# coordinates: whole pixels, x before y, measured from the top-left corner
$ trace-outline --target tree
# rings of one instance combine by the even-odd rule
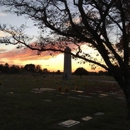
[[[7,73],[5,74],[9,73],[9,64],[7,63],[6,62],[3,69],[4,73]]]
[[[33,64],[26,64],[24,67],[25,70],[31,72],[35,72],[35,65]]]
[[[62,71],[58,70],[54,73],[59,74],[61,74],[61,72]]]
[[[116,44],[116,46],[120,52],[122,52],[124,47],[123,48],[124,44],[124,41],[123,36],[121,36],[119,41],[120,42]],[[130,24],[129,22],[126,27],[127,35],[128,38],[127,39],[130,44]],[[130,45],[129,46],[129,52],[130,50]]]
[[[80,62],[89,62],[93,69],[95,69],[96,65],[101,67],[110,73],[111,73],[123,91],[125,96],[128,110],[128,118],[130,121],[130,89],[129,56],[129,41],[128,39],[129,31],[127,31],[127,26],[130,22],[130,0],[75,0],[71,1],[67,0],[31,0],[31,2],[26,0],[1,0],[0,5],[8,7],[8,12],[14,13],[18,15],[25,15],[36,23],[34,25],[38,27],[41,33],[37,42],[30,44],[30,41],[32,41],[32,38],[28,37],[24,32],[27,26],[23,25],[19,28],[17,28],[10,26],[4,25],[0,25],[0,30],[10,34],[13,37],[6,37],[1,39],[0,42],[2,43],[18,45],[18,48],[24,45],[33,50],[37,50],[39,54],[44,51],[53,51],[64,52],[64,48],[67,46],[74,48],[71,54],[73,58],[79,58],[83,61]],[[82,49],[85,45],[96,51],[95,56],[93,56]],[[116,44],[119,43],[120,39],[124,40],[123,41],[123,47],[122,52],[118,51],[118,48],[116,48]],[[99,56],[103,58],[99,61]]]
[[[49,70],[46,68],[44,68],[42,72],[45,74],[49,73]]]
[[[42,70],[40,65],[38,65],[35,67],[35,71],[39,73],[42,73]]]
[[[75,75],[79,75],[82,79],[82,75],[88,75],[88,71],[82,67],[80,67],[76,69],[74,73]]]
[[[15,65],[12,65],[9,70],[11,74],[18,74],[20,71],[20,67]]]

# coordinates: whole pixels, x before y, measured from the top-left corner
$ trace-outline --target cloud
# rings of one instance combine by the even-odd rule
[[[10,51],[6,52],[3,51],[5,51],[7,51],[3,49],[3,50],[1,48],[0,52],[3,52],[3,53],[0,54],[0,59],[9,59],[10,61],[17,60],[21,61],[34,60],[41,60],[42,59],[46,60],[52,58],[52,57],[49,52],[43,52],[40,56],[39,54],[38,56],[36,51],[33,51],[27,48],[23,49],[16,49],[18,50],[14,49]]]
[[[4,13],[0,13],[0,17],[6,16],[8,15]]]
[[[31,64],[30,63],[37,65],[41,65],[43,68],[47,68],[46,67],[50,70],[52,70],[53,66],[52,68],[53,64],[55,58],[56,59],[59,54],[60,53],[57,53],[53,56],[51,56],[49,51],[45,52],[41,52],[43,53],[41,55],[37,55],[37,51],[33,51],[27,48],[23,49],[15,49],[17,48],[13,49],[9,51],[4,52],[2,53],[1,51],[0,56],[0,64],[4,64],[7,63],[11,66],[12,65],[16,65],[23,66],[27,64]],[[54,62],[57,63],[57,62],[58,61]]]
[[[24,63],[28,61],[32,62],[32,61],[36,62],[36,65],[38,61],[39,63],[39,60],[48,60],[57,56],[62,53],[56,52],[46,51],[41,53],[39,56],[37,51],[29,50],[31,49],[27,48],[18,49],[14,48],[12,50],[10,45],[7,47],[2,47],[0,50],[0,60],[1,58],[0,65],[2,62],[2,64],[7,62],[7,63],[11,64],[15,64],[19,65],[19,63],[22,64],[26,64]],[[0,33],[2,36],[3,34],[0,31]]]
[[[4,32],[0,31],[0,37],[2,37],[6,36]]]
[[[7,50],[8,49],[1,48],[0,51],[0,53],[6,52]]]
[[[10,44],[7,49],[7,46],[6,48],[4,47],[0,49],[0,64],[8,63],[10,65],[14,64],[17,65],[24,65],[29,63],[38,64],[44,64],[43,61],[45,62],[45,60],[47,61],[47,65],[54,64],[52,63],[49,64],[48,62],[49,60],[51,61],[53,57],[54,59],[60,54],[62,53],[56,52],[46,51],[41,53],[39,56],[37,53],[37,51],[30,50],[29,48],[16,49],[16,48],[11,49],[11,48]],[[74,48],[78,47],[73,45],[74,44],[69,44],[69,46],[73,52],[73,48]],[[48,67],[50,67],[49,65]],[[51,54],[53,55],[50,55]]]

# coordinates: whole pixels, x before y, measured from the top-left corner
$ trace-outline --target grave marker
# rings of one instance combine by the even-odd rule
[[[97,116],[104,115],[104,113],[102,112],[96,112],[98,113],[93,114]]]
[[[92,119],[94,117],[88,116],[81,118],[83,121],[87,121]]]
[[[76,120],[69,119],[69,120],[59,123],[60,126],[63,126],[68,128],[80,123],[79,121],[74,121]]]

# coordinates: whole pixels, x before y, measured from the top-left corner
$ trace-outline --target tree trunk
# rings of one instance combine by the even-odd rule
[[[127,100],[127,104],[128,110],[127,118],[130,122],[130,97],[128,101]]]
[[[127,115],[127,119],[130,120],[130,87],[129,89],[130,86],[126,87],[124,87],[123,90],[126,98],[127,108],[128,112]]]
[[[125,96],[127,108],[127,119],[130,120],[130,78],[123,79],[120,75],[116,75],[115,77],[114,75],[115,80],[116,80],[123,91]]]

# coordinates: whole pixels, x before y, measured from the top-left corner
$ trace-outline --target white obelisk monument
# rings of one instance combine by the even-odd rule
[[[65,48],[64,59],[64,66],[63,79],[70,79],[71,77],[71,53],[70,55],[71,49],[68,47]]]

